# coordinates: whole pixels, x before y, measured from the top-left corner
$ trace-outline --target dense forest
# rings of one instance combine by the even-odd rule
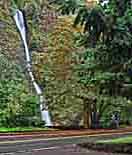
[[[89,128],[94,126],[95,118],[99,123],[99,127],[109,127],[111,123],[111,118],[113,114],[118,113],[120,117],[120,125],[130,125],[132,122],[132,39],[132,0],[111,0],[104,4],[102,0],[92,5],[83,0],[2,0],[0,3],[0,126],[10,127],[21,126],[43,126],[40,116],[38,98],[36,95],[31,82],[26,72],[26,65],[23,45],[20,36],[13,19],[14,9],[20,9],[24,13],[26,21],[28,45],[32,59],[33,70],[35,77],[43,91],[54,125],[63,126],[82,126]]]

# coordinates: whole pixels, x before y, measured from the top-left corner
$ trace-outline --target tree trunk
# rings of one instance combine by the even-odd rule
[[[88,100],[84,100],[84,128],[91,128],[91,101],[87,99]]]

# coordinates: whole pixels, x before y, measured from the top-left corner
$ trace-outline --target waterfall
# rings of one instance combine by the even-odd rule
[[[32,83],[34,87],[36,92],[39,97],[40,109],[42,122],[43,121],[45,122],[45,126],[52,126],[52,124],[48,109],[47,105],[46,107],[46,102],[44,101],[46,101],[43,95],[43,93],[40,87],[36,81],[33,74],[32,70],[31,59],[27,43],[26,32],[25,23],[24,19],[23,14],[19,9],[17,9],[15,15],[13,16],[17,27],[20,33],[21,38],[23,42],[24,46],[27,66],[26,65],[27,71],[28,73]]]

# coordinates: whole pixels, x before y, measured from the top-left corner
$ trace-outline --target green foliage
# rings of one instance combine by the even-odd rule
[[[24,75],[22,72],[21,68],[14,64],[10,61],[2,54],[0,54],[0,97],[0,126],[11,126],[28,125],[30,121],[25,120],[25,125],[21,117],[25,117],[26,118],[35,116],[36,112],[36,107],[37,109],[36,103],[36,99],[33,95],[29,93],[29,91],[27,87],[28,85],[26,80],[24,80]]]
[[[82,112],[82,101],[75,96],[77,91],[78,93],[80,89],[76,82],[72,77],[72,55],[75,51],[74,42],[74,29],[71,24],[71,20],[68,19],[70,18],[63,17],[58,19],[56,23],[52,29],[50,33],[48,33],[48,48],[47,53],[36,53],[34,61],[38,63],[34,66],[36,72],[38,76],[37,77],[40,82],[45,88],[45,93],[48,104],[52,114],[53,115],[54,123],[59,123],[59,125],[69,125],[73,123],[78,115]]]
[[[62,15],[63,14],[67,14],[68,15],[70,13],[74,14],[77,8],[80,7],[81,3],[80,5],[80,1],[76,0],[77,1],[73,0],[64,0],[62,3],[60,8],[58,9],[61,10]]]
[[[109,5],[107,7],[110,12],[117,15],[118,16],[123,16],[125,13],[127,9],[132,7],[131,4],[131,0],[121,0],[123,1],[115,0],[111,0],[109,3]]]
[[[70,122],[76,119],[76,114],[82,116],[83,101],[93,97],[97,99],[96,108],[99,113],[99,119],[105,122],[105,126],[109,122],[114,111],[118,111],[120,114],[122,122],[131,122],[131,113],[132,103],[131,105],[132,88],[131,84],[132,80],[132,58],[132,14],[130,0],[112,0],[104,7],[98,5],[93,8],[88,8],[83,0],[57,0],[53,1],[57,6],[62,15],[75,14],[76,18],[72,24],[68,22],[68,17],[70,20],[74,16],[65,16],[66,20],[59,22],[55,20],[56,24],[53,26],[51,31],[45,31],[44,27],[45,25],[44,20],[52,22],[50,18],[46,16],[46,20],[44,15],[47,9],[53,8],[47,0],[39,0],[35,1],[29,0],[12,0],[12,8],[14,11],[18,8],[25,11],[31,36],[29,40],[29,44],[32,50],[42,52],[41,54],[37,53],[34,62],[38,65],[34,71],[41,85],[45,86],[45,91],[48,103],[50,107],[55,123],[58,120],[63,120],[63,124],[70,124]],[[25,125],[40,124],[39,118],[32,118],[37,112],[36,98],[31,94],[27,88],[28,86],[21,69],[2,56],[0,61],[1,65],[0,84],[0,117],[0,124],[12,126]],[[10,34],[12,36],[13,29],[8,28],[4,31],[7,31],[6,35],[1,35],[5,36]],[[83,29],[83,33],[74,31],[78,27]],[[44,54],[44,44],[46,47],[48,52]],[[14,42],[11,46],[15,47]],[[8,51],[9,47],[4,52]],[[14,51],[15,48],[11,50]]]
[[[80,9],[79,10],[74,23],[74,26],[79,25],[83,26],[85,35],[81,35],[81,37],[76,41],[82,45],[85,45],[86,49],[85,51],[77,54],[76,58],[77,63],[74,67],[77,81],[90,91],[97,99],[97,110],[100,115],[100,119],[102,119],[106,122],[110,122],[111,116],[114,111],[119,110],[121,117],[122,121],[129,120],[127,115],[132,115],[130,111],[126,114],[127,108],[132,105],[127,102],[129,98],[131,101],[130,89],[124,88],[124,83],[126,83],[127,79],[131,79],[131,67],[132,41],[131,20],[132,15],[131,14],[130,7],[126,2],[124,6],[122,2],[121,4],[123,8],[120,11],[115,1],[111,1],[105,9],[100,6],[94,7],[96,8],[88,9],[86,6]],[[122,16],[118,15],[122,14]]]
[[[131,146],[132,142],[132,137],[130,136],[128,137],[119,138],[113,139],[103,140],[97,141],[97,143],[101,143],[102,145],[102,143],[107,144],[105,143],[112,144],[116,144],[114,145],[119,144],[130,144]]]
[[[87,99],[89,97],[93,97],[93,96],[97,98],[97,110],[99,113],[99,119],[104,121],[106,125],[110,124],[111,116],[115,111],[119,111],[121,117],[121,121],[124,122],[128,121],[131,122],[131,116],[129,120],[128,115],[132,115],[131,111],[127,112],[131,106],[131,102],[132,101],[128,102],[129,98],[131,101],[131,89],[124,88],[124,83],[130,79],[128,83],[131,83],[131,74],[128,75],[128,71],[131,67],[132,40],[131,21],[132,14],[131,13],[131,5],[128,6],[128,2],[122,5],[123,11],[120,10],[117,5],[113,2],[109,3],[105,9],[100,6],[95,6],[97,7],[89,9],[83,4],[81,4],[76,1],[64,1],[61,8],[63,14],[78,13],[74,22],[74,27],[78,26],[78,25],[84,28],[84,34],[81,34],[81,37],[79,41],[83,38],[83,42],[86,48],[83,53],[83,51],[76,53],[71,53],[76,56],[74,57],[75,64],[72,64],[73,70],[72,72],[73,76],[71,81],[70,79],[70,85],[73,85],[72,90],[70,87],[65,87],[65,83],[56,83],[55,89],[59,88],[60,93],[61,91],[60,87],[66,88],[61,95],[61,92],[58,98],[54,98],[51,102],[57,101],[58,107],[62,104],[69,95],[66,90],[68,88],[68,92],[74,96]],[[53,94],[48,98],[51,99],[51,96],[57,96]],[[52,84],[51,89],[54,88]],[[60,102],[60,95],[62,99]],[[125,71],[124,66],[125,65],[126,69]],[[119,15],[122,14],[122,16]],[[53,77],[53,75],[50,76]]]
[[[117,0],[115,1],[111,1],[105,9],[100,6],[96,6],[95,8],[89,9],[87,6],[83,5],[80,8],[80,5],[73,5],[73,3],[77,3],[78,2],[68,0],[70,1],[66,2],[69,4],[67,8],[67,5],[62,5],[62,11],[64,14],[68,14],[71,12],[73,12],[72,9],[66,9],[71,7],[78,12],[75,20],[74,25],[75,26],[79,24],[83,26],[84,28],[84,32],[87,33],[88,37],[86,38],[88,39],[87,42],[88,45],[92,45],[94,48],[97,43],[97,42],[101,40],[108,45],[109,43],[110,45],[111,41],[115,41],[111,44],[117,44],[123,45],[124,42],[122,41],[127,40],[125,42],[128,46],[128,42],[132,41],[131,40],[130,32],[128,28],[128,25],[124,24],[125,20],[122,16],[127,15],[129,16],[129,20],[131,15],[127,13],[126,12],[131,9],[130,0],[124,0],[121,2]],[[66,12],[64,9],[64,8],[67,10]],[[121,6],[122,8],[122,9],[120,8]],[[127,41],[128,39],[130,40],[128,41]],[[113,12],[112,10],[113,8]],[[118,39],[118,43],[117,41]]]
[[[45,127],[46,128],[41,127],[43,128],[37,127],[13,127],[9,128],[8,126],[8,128],[4,127],[0,127],[0,132],[3,133],[7,133],[20,132],[27,132],[31,131],[29,132],[40,131],[44,131],[48,130],[49,132],[50,129]],[[52,130],[53,129],[51,129],[51,130]]]

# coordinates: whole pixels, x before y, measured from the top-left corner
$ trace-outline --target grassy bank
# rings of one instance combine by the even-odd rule
[[[40,131],[53,130],[53,129],[45,127],[44,128],[32,127],[20,127],[10,128],[0,127],[0,133],[13,132],[28,132],[32,131],[30,132],[36,131]]]
[[[106,140],[102,141],[98,141],[97,143],[103,143],[116,144],[127,144],[125,143],[129,144],[132,144],[132,136],[128,136],[130,137],[125,137],[113,139]]]

